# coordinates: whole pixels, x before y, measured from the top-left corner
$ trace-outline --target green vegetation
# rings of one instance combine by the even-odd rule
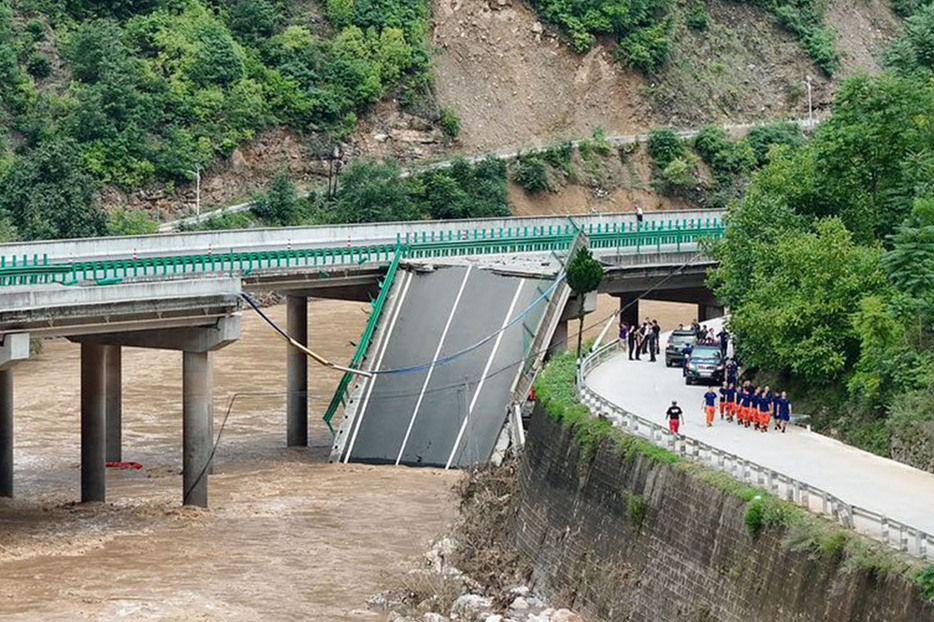
[[[538,155],[520,155],[517,160],[512,172],[512,177],[513,181],[523,187],[526,192],[534,194],[544,192],[550,192],[554,190],[548,178],[548,169],[542,156]]]
[[[584,298],[587,294],[596,290],[602,282],[604,275],[603,266],[593,256],[589,248],[581,245],[567,266],[567,283],[577,297],[579,304],[579,312],[578,317],[580,325],[578,333],[577,356],[580,360],[584,328],[583,324],[585,312]]]
[[[798,136],[777,128],[749,139],[758,161],[768,163],[753,179],[743,199],[731,209],[727,235],[714,251],[722,263],[710,280],[720,299],[732,308],[731,324],[743,362],[797,387],[801,412],[808,412],[819,429],[833,430],[849,442],[884,455],[891,454],[893,434],[916,450],[934,452],[934,438],[922,431],[934,418],[934,236],[934,83],[924,54],[900,55],[893,71],[874,78],[860,75],[842,83],[832,117],[818,128],[811,142],[799,145]],[[923,50],[926,38],[910,27],[894,49]],[[765,137],[778,145],[767,150],[763,145]],[[924,9],[916,17],[925,19]]]
[[[284,226],[297,225],[301,220],[301,207],[297,191],[292,181],[285,175],[280,173],[272,180],[268,192],[256,197],[252,209],[255,215],[269,224],[275,226]]]
[[[623,64],[651,73],[663,67],[669,58],[672,46],[671,37],[677,16],[672,13],[672,3],[668,0],[589,0],[585,2],[568,2],[564,0],[531,0],[532,5],[543,19],[554,24],[567,36],[569,44],[579,53],[588,52],[600,37],[611,37],[617,43],[616,58]],[[839,66],[840,55],[836,48],[836,32],[824,23],[823,15],[826,7],[820,0],[755,0],[755,4],[772,15],[780,25],[794,35],[803,49],[816,65],[829,75],[833,74]],[[688,6],[683,18],[687,27],[700,31],[707,30],[710,20],[705,4],[698,1]],[[907,6],[919,0],[894,0]]]
[[[440,123],[443,133],[449,138],[453,139],[457,137],[461,128],[461,122],[459,118],[453,110],[449,108],[443,108],[441,111]]]
[[[337,195],[333,198],[318,197],[310,209],[315,223],[347,223],[401,220],[499,217],[508,215],[506,163],[494,158],[488,158],[474,165],[458,159],[449,167],[402,178],[398,166],[370,161],[356,162],[340,176]]]
[[[321,24],[306,5],[275,0],[154,0],[114,3],[85,0],[64,3],[42,0],[20,3],[0,0],[0,118],[6,131],[0,133],[0,210],[15,222],[21,236],[29,238],[99,235],[107,230],[94,199],[96,189],[109,184],[130,190],[156,182],[187,182],[196,168],[203,169],[267,126],[288,126],[300,133],[316,133],[326,141],[339,141],[355,128],[359,114],[392,90],[406,101],[415,101],[430,89],[429,58],[426,38],[430,15],[428,0],[332,0],[326,4],[327,24]],[[8,131],[20,134],[24,142],[13,153],[4,148]],[[45,39],[54,42],[55,61],[35,45]],[[456,134],[456,116],[441,118],[446,132]],[[65,83],[62,89],[45,85],[46,79]]]

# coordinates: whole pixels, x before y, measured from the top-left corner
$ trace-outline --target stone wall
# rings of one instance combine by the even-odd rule
[[[934,620],[934,605],[923,597],[915,583],[899,572],[876,573],[847,564],[841,555],[807,553],[790,545],[784,528],[768,528],[754,538],[744,522],[745,504],[740,498],[704,481],[689,470],[654,461],[637,453],[623,454],[604,442],[592,456],[584,455],[573,433],[545,415],[541,406],[536,406],[520,473],[521,500],[516,523],[518,547],[533,560],[536,585],[551,597],[573,606],[595,619],[655,622],[839,621],[918,622]]]

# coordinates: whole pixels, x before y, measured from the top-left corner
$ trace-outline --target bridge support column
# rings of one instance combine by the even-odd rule
[[[208,464],[212,447],[209,425],[211,393],[211,359],[208,352],[194,352],[184,351],[183,356],[183,504],[208,507]]]
[[[568,349],[569,329],[569,320],[562,320],[557,323],[547,355],[551,356]]]
[[[724,309],[722,306],[706,304],[698,304],[698,317],[700,322],[702,322],[724,316]]]
[[[308,366],[306,353],[291,345],[287,345],[287,443],[288,447],[307,446],[308,428]],[[287,298],[287,333],[300,344],[307,346],[308,338],[307,298],[303,296],[291,296]]]
[[[630,326],[639,324],[639,299],[637,295],[633,294],[623,294],[618,296],[619,300],[620,314],[620,320]]]
[[[105,346],[85,342],[81,347],[81,502],[105,501],[106,491],[106,417]]]
[[[13,369],[0,370],[0,497],[13,497]]]
[[[106,399],[106,461],[118,462],[122,461],[122,350],[120,346],[105,346],[105,361],[106,377],[105,381]]]

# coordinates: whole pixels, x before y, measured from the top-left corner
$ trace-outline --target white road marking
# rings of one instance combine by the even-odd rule
[[[523,286],[525,283],[525,279],[520,279],[510,306],[506,314],[490,355],[487,361],[470,403],[451,452],[446,464],[445,469],[449,469],[451,465],[463,436],[470,416],[476,404],[486,378],[499,347],[505,333],[505,329],[513,314]]]
[[[395,464],[399,465],[425,393],[441,351],[448,331],[452,322],[466,285],[473,266],[468,266],[444,328],[439,340],[438,345],[417,400]]]
[[[389,343],[392,333],[405,299],[412,280],[412,272],[404,272],[404,281],[399,299],[394,309],[388,325],[386,334],[380,345],[379,351],[372,370],[378,370],[381,364]],[[344,464],[348,463],[358,433],[360,429],[365,412],[376,381],[379,376],[375,376],[368,380],[368,384],[365,391],[365,396],[361,406],[360,410],[348,448],[345,454]]]

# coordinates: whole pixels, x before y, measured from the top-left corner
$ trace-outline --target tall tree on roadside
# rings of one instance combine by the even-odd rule
[[[578,335],[577,354],[578,360],[581,356],[584,312],[584,297],[587,293],[597,290],[603,279],[603,267],[593,256],[590,250],[585,247],[580,247],[574,256],[567,269],[567,281],[573,292],[580,298],[579,317],[580,326]]]

